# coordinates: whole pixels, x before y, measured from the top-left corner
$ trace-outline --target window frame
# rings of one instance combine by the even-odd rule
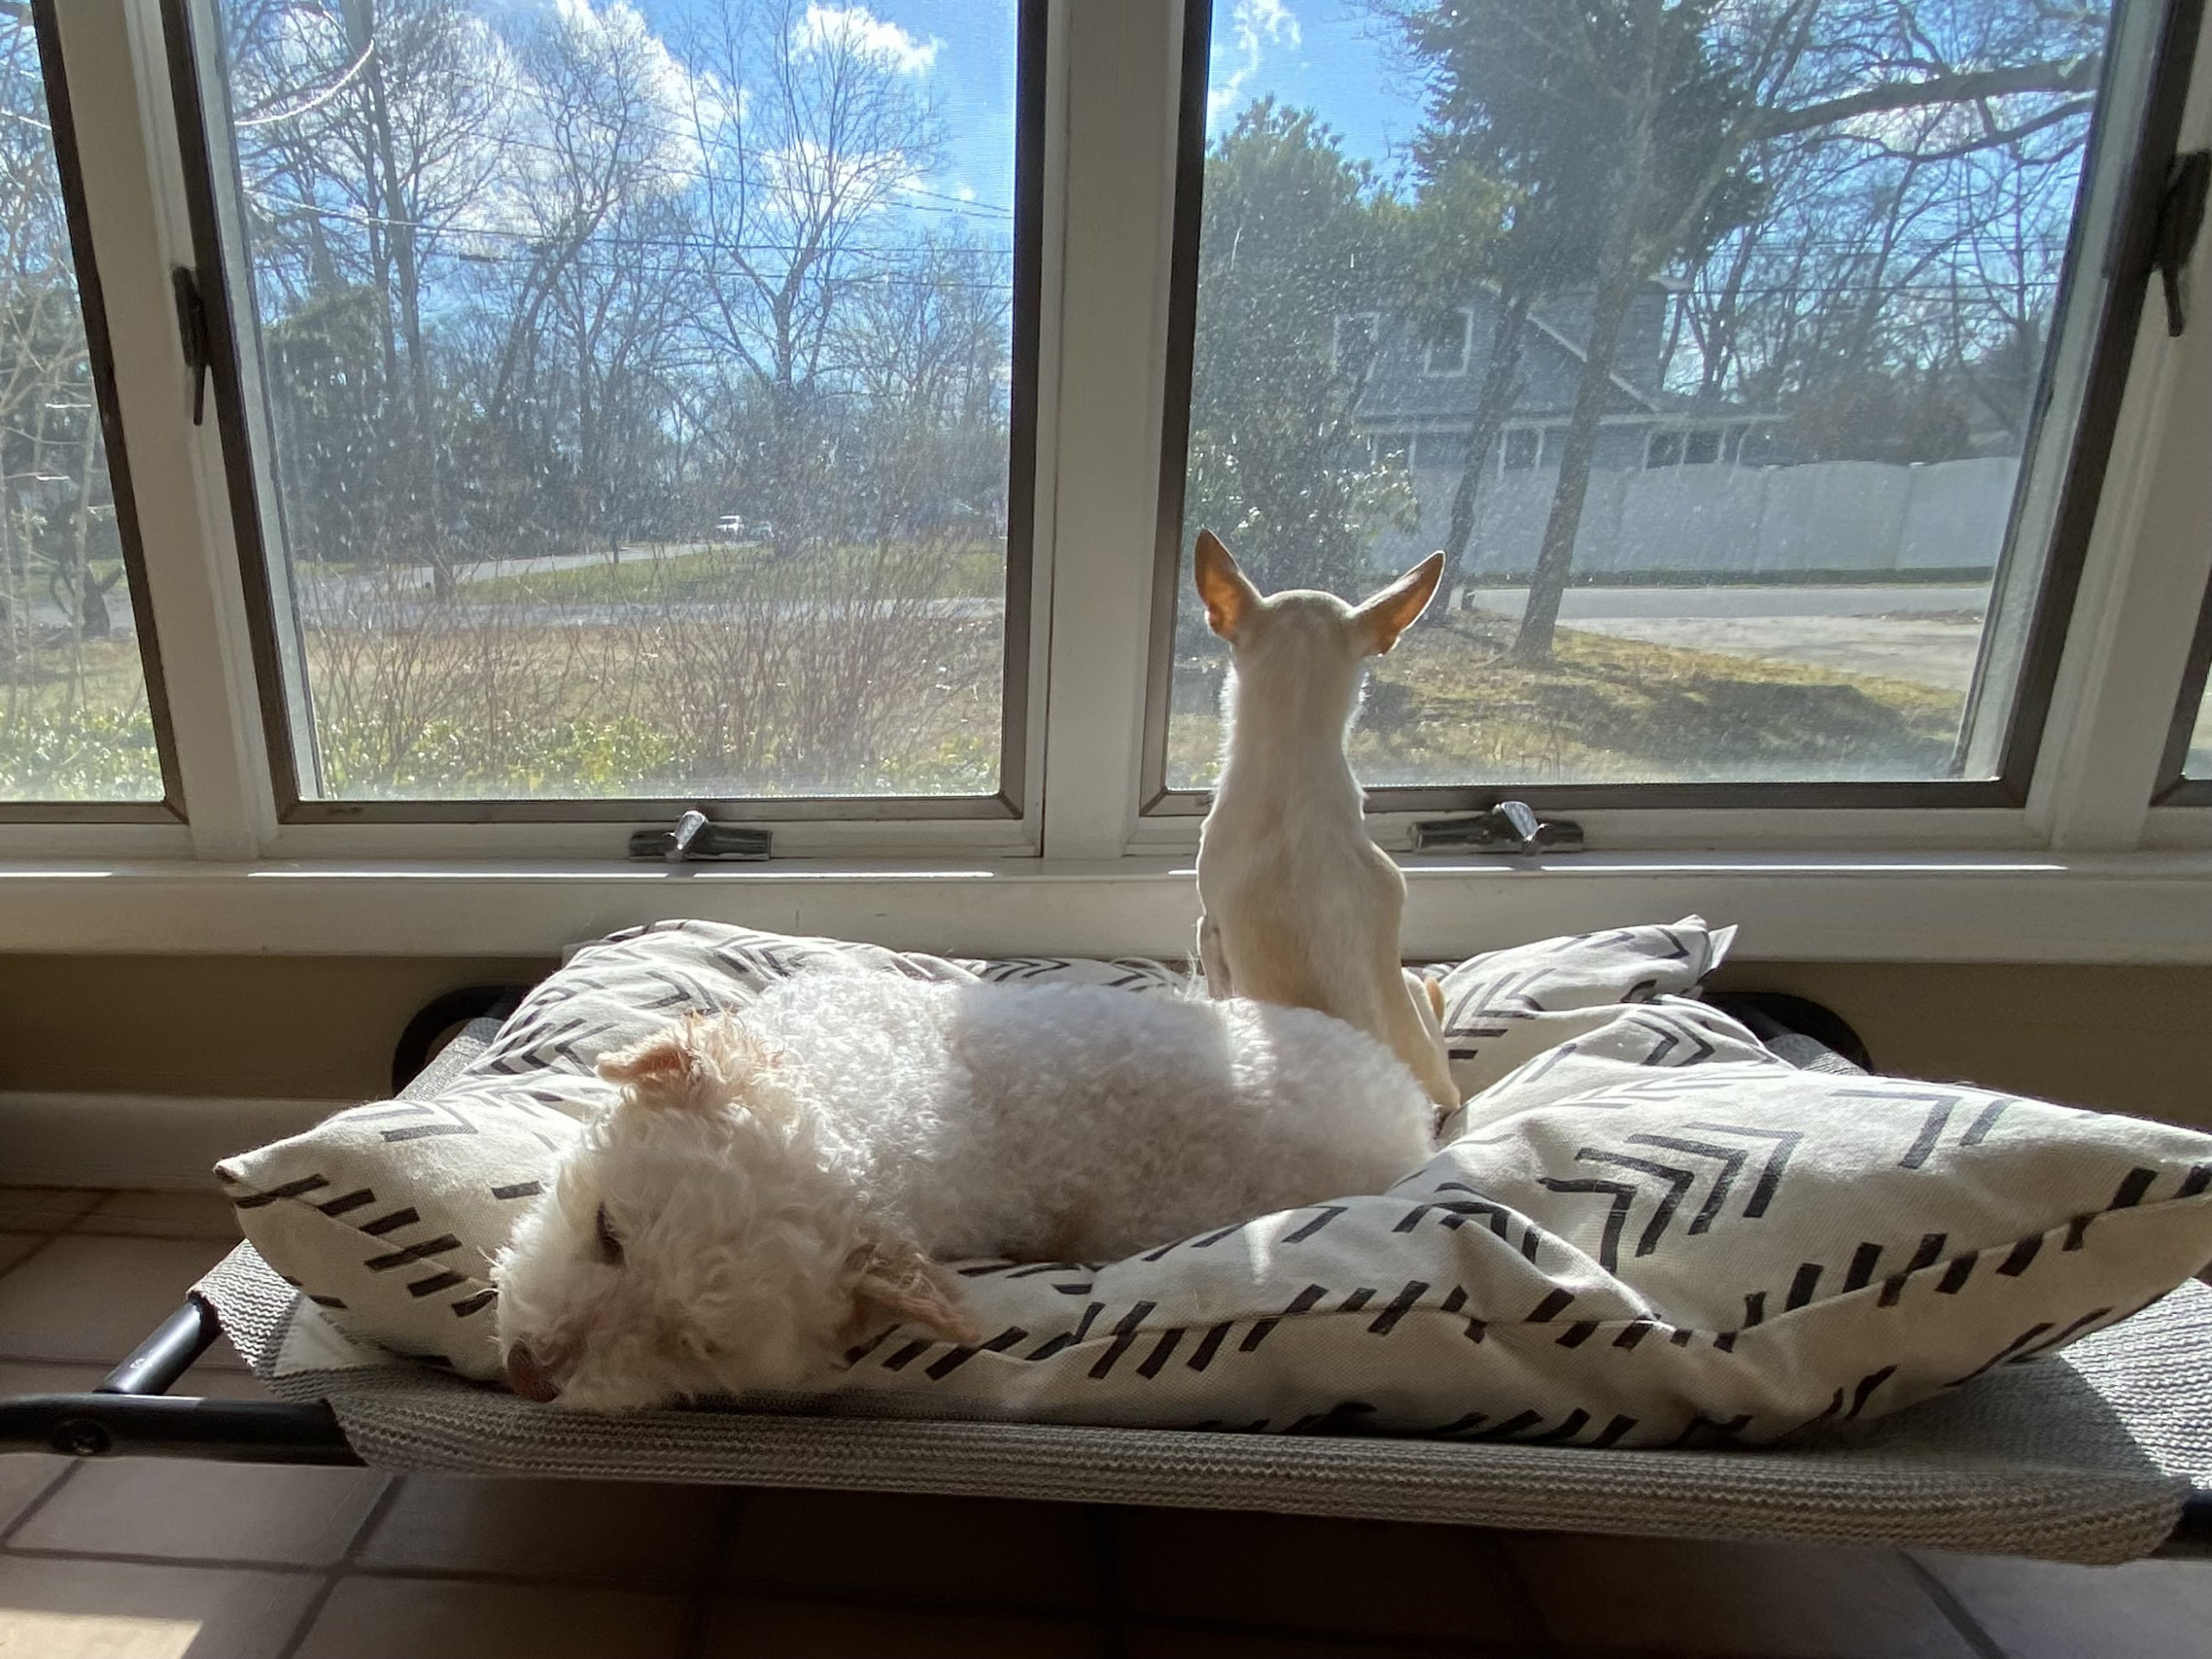
[[[2151,60],[2134,130],[2121,135],[2101,118],[2082,162],[2084,190],[2096,183],[2109,145],[2128,145],[2103,247],[2086,247],[2089,215],[2076,209],[2062,269],[2056,315],[2078,302],[2077,284],[2107,276],[2086,327],[2088,360],[2073,442],[2060,470],[2041,581],[2028,614],[2011,708],[1991,778],[1921,780],[1590,783],[1500,782],[1466,785],[1372,787],[1367,791],[1369,816],[1406,835],[1417,817],[1487,810],[1503,798],[1522,799],[1543,814],[1611,815],[1694,813],[1725,836],[1725,813],[1742,813],[1763,825],[1778,813],[1839,812],[1880,837],[1876,815],[1964,810],[1986,816],[1992,836],[2007,836],[2031,803],[2084,569],[2087,565],[2147,305],[2160,210],[2199,68],[2206,0],[2144,0],[2158,9]],[[1171,787],[1165,773],[1175,606],[1179,594],[1188,409],[1163,432],[1159,542],[1154,550],[1154,632],[1149,647],[1140,819],[1201,818],[1208,808],[1208,792]],[[1204,118],[1214,0],[1187,0],[1180,70],[1185,81],[1174,195],[1176,259],[1167,280],[1169,406],[1188,402],[1194,344],[1205,135]],[[2107,49],[2097,94],[2103,110],[2118,61]],[[1993,615],[2014,543],[2010,528],[1993,588]],[[2047,397],[2024,447],[2023,474],[2036,454]],[[1986,658],[1994,630],[1986,624],[1980,653]]]
[[[976,825],[991,842],[1027,827],[1038,802],[1033,712],[1041,671],[1037,601],[1040,583],[1038,467],[1046,259],[1045,158],[1053,36],[1047,0],[1017,0],[1014,196],[1006,577],[998,790],[988,795],[721,797],[697,795],[594,798],[362,799],[306,796],[264,518],[274,493],[257,475],[271,460],[255,448],[248,385],[259,385],[259,321],[249,323],[256,364],[250,378],[239,312],[249,288],[241,249],[226,235],[215,170],[235,149],[217,138],[228,124],[228,84],[219,66],[220,27],[213,0],[159,0],[193,255],[207,321],[213,396],[276,823],[282,829],[355,825],[663,827],[696,806],[716,822],[775,826],[788,835],[821,825],[835,846],[842,826],[910,826],[919,845],[932,840],[929,829]],[[557,832],[553,845],[575,846],[578,837]]]
[[[29,0],[29,10],[40,63],[57,175],[87,347],[89,377],[104,448],[126,586],[130,594],[134,629],[162,782],[162,797],[153,801],[41,800],[0,801],[0,824],[182,824],[188,817],[127,445],[116,391],[116,359],[108,327],[106,302],[90,225],[73,107],[57,16],[58,0]]]
[[[1164,514],[1181,505],[1160,489],[1175,426],[1171,281],[1178,254],[1177,171],[1190,162],[1179,111],[1204,105],[1205,77],[1190,74],[1193,13],[1177,0],[1048,0],[1032,677],[1024,817],[1019,821],[791,821],[766,866],[628,864],[606,823],[281,823],[271,793],[225,459],[213,425],[194,427],[168,272],[195,262],[162,10],[168,0],[52,3],[80,107],[103,112],[79,140],[140,524],[189,823],[0,823],[0,948],[16,951],[544,956],[614,927],[682,914],[962,954],[1179,955],[1188,948],[1196,814],[1141,816],[1152,664],[1143,654],[1176,579],[1159,580]],[[1575,857],[1401,856],[1409,890],[1404,950],[1420,958],[1695,910],[1745,925],[1744,948],[1772,961],[2212,963],[2212,811],[2149,800],[2212,560],[2212,470],[2202,467],[2201,434],[2212,412],[2212,312],[2171,340],[2154,307],[2135,332],[2101,496],[2082,509],[2092,525],[2027,800],[2017,804],[1823,804],[1789,785],[1777,804],[1670,803],[1645,790],[1618,804],[1576,806],[1591,851]],[[2190,146],[2212,143],[2212,48],[2198,50],[2185,129]],[[1377,801],[1368,822],[1379,843],[1402,852],[1427,805]],[[2200,292],[2212,279],[2211,236],[2197,251]]]
[[[1471,307],[1453,308],[1452,315],[1459,319],[1459,349],[1456,366],[1440,368],[1435,367],[1435,356],[1440,342],[1431,340],[1421,341],[1422,359],[1421,374],[1427,378],[1459,378],[1466,377],[1471,352],[1472,314]]]

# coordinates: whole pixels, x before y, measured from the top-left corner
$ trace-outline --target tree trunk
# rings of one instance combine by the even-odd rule
[[[1454,492],[1444,550],[1446,565],[1438,586],[1439,599],[1423,613],[1422,626],[1439,626],[1448,617],[1452,591],[1462,578],[1465,553],[1471,535],[1482,479],[1507,416],[1521,391],[1519,367],[1531,296],[1501,295],[1488,361],[1478,399],[1463,469]]]
[[[1511,658],[1524,664],[1540,664],[1550,660],[1558,615],[1569,577],[1602,416],[1610,391],[1621,327],[1639,279],[1632,264],[1624,258],[1614,265],[1595,297],[1586,350],[1567,435],[1559,478]]]
[[[1610,391],[1622,326],[1633,296],[1645,276],[1643,227],[1652,209],[1653,175],[1663,41],[1656,3],[1645,4],[1637,26],[1643,43],[1637,85],[1627,94],[1631,113],[1612,175],[1609,225],[1596,260],[1591,319],[1560,473],[1519,629],[1510,657],[1522,664],[1549,662],[1558,615],[1569,577],[1602,416]]]

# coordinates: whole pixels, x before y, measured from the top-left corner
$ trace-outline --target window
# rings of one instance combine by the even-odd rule
[[[2212,588],[2208,588],[2177,702],[2153,798],[2162,804],[2202,806],[2212,804]]]
[[[1335,365],[1339,374],[1357,377],[1366,375],[1374,360],[1377,340],[1378,316],[1371,312],[1340,316],[1336,322],[1333,346]]]
[[[179,800],[165,752],[151,619],[137,571],[137,531],[121,451],[109,448],[107,353],[92,268],[73,226],[74,162],[68,102],[48,62],[55,48],[41,11],[21,5],[0,10],[0,283],[5,290],[0,307],[0,817],[167,817],[162,803]]]
[[[1364,594],[1441,543],[1471,605],[1449,597],[1376,670],[1353,751],[1366,782],[1430,793],[1567,787],[1585,804],[2006,805],[2024,798],[2138,302],[2101,257],[2159,162],[2133,175],[2164,21],[2157,4],[1943,7],[1876,23],[1841,5],[1802,8],[1802,30],[1745,28],[1734,10],[1664,8],[1656,34],[1586,30],[1584,9],[1414,2],[1340,21],[1300,12],[1301,52],[1202,54],[1183,108],[1206,119],[1180,206],[1198,245],[1174,297],[1192,359],[1188,449],[1165,461],[1182,505],[1173,629],[1155,641],[1156,676],[1206,676],[1220,657],[1187,588],[1191,537],[1213,524],[1259,584]],[[1275,357],[1326,356],[1332,318],[1365,302],[1409,329],[1471,292],[1455,331],[1427,346],[1424,377],[1379,375],[1353,403],[1319,399],[1293,374],[1224,392],[1262,309]],[[1339,461],[1341,435],[1414,416],[1504,428],[1500,473],[1377,480]],[[1217,762],[1217,720],[1204,697],[1155,696],[1156,811],[1193,810]],[[1662,246],[1606,235],[1619,222],[1686,227]],[[1640,126],[1668,136],[1641,170],[1617,136]],[[1441,251],[1401,231],[1448,217],[1459,240]],[[1543,466],[1543,500],[1487,479]],[[1695,492],[1644,474],[1688,466],[1717,468]],[[1473,339],[1512,373],[1465,373]],[[1688,398],[1732,420],[1675,425]],[[1455,498],[1474,507],[1464,543],[1449,543]],[[1320,413],[1284,442],[1288,402]],[[1760,467],[1717,471],[1726,447]],[[1541,418],[1541,449],[1512,423]],[[1471,236],[1468,203],[1491,213]]]
[[[1614,20],[1630,1],[1256,6],[1225,0],[33,0],[0,11],[15,69],[0,407],[0,948],[536,954],[619,925],[683,912],[961,950],[1160,954],[1185,949],[1189,854],[1217,743],[1224,652],[1191,604],[1188,538],[1212,526],[1262,583],[1363,594],[1440,546],[1452,558],[1447,596],[1375,671],[1351,742],[1380,841],[1402,849],[1417,823],[1516,797],[1583,827],[1592,857],[1498,883],[1465,880],[1455,854],[1415,861],[1408,949],[1450,955],[1482,928],[1588,926],[1675,903],[1745,916],[1781,955],[1874,940],[1923,960],[2209,949],[2212,810],[2203,671],[2186,673],[2212,318],[2170,339],[2149,267],[2184,102],[2212,90],[2197,0],[1655,8],[1654,75],[1623,74],[1612,45],[1550,54],[1554,15]],[[776,832],[770,869],[626,864],[632,836],[690,808]],[[172,273],[202,296],[213,372],[194,423],[189,321]],[[1620,173],[1623,122],[1666,140],[1644,176]],[[1758,57],[1768,10],[1795,22],[1789,73]],[[818,186],[840,204],[819,243],[794,207]],[[2048,919],[1993,944],[1988,913]],[[1627,249],[1606,229],[1694,226]]]
[[[1464,375],[1467,365],[1471,318],[1466,309],[1457,310],[1429,336],[1424,346],[1423,368],[1426,374],[1434,377]]]
[[[1033,423],[1040,5],[925,0],[880,16],[860,5],[442,3],[372,8],[346,0],[206,0],[196,6],[211,209],[233,341],[228,420],[251,466],[236,513],[259,537],[251,571],[280,806],[308,819],[368,803],[783,798],[833,816],[859,796],[985,816],[1016,798],[1021,753]]]
[[[1437,432],[1417,435],[1414,441],[1412,457],[1414,467],[1425,470],[1460,469],[1465,465],[1468,438],[1465,433]]]

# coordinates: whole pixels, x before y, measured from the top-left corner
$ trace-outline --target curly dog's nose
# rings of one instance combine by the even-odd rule
[[[507,1349],[505,1357],[505,1375],[507,1386],[517,1395],[533,1402],[548,1402],[556,1400],[561,1391],[560,1385],[524,1344],[518,1343]]]

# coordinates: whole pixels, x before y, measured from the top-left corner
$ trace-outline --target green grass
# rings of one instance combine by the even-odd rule
[[[1464,785],[1478,782],[1633,782],[1941,777],[1948,766],[1962,710],[1961,696],[1910,683],[1664,646],[1561,627],[1551,664],[1530,669],[1504,660],[1516,625],[1503,617],[1478,612],[1416,631],[1377,664],[1351,747],[1358,776],[1370,786]],[[1208,711],[1177,714],[1170,728],[1169,779],[1176,787],[1207,787],[1217,769],[1219,718]]]
[[[328,639],[310,634],[324,756],[343,796],[375,798],[811,792],[826,768],[840,793],[985,792],[995,785],[999,656],[995,622],[931,623],[932,675],[887,702],[888,741],[871,760],[837,760],[834,747],[811,755],[779,753],[822,689],[812,678],[779,682],[741,753],[699,750],[666,686],[637,653],[660,648],[626,630],[599,626],[505,626],[480,636],[461,628],[404,675],[392,661],[346,691],[325,659]],[[1560,629],[1554,662],[1531,670],[1504,662],[1512,624],[1478,612],[1417,631],[1380,663],[1351,745],[1356,767],[1367,785],[1942,776],[1961,718],[1961,696],[1903,682],[1745,659]],[[52,645],[1,670],[0,799],[159,799],[162,785],[135,645],[92,641],[77,656]],[[563,595],[614,603],[633,579],[695,584],[701,595],[726,599],[747,549],[721,549],[610,566],[517,580],[591,583]],[[1214,773],[1219,719],[1208,707],[1173,716],[1169,779],[1179,787],[1205,787]],[[728,689],[684,682],[683,699],[728,697]],[[405,644],[369,637],[378,652]]]
[[[74,651],[51,642],[18,659],[0,662],[0,799],[14,801],[159,801],[165,791],[137,646],[124,641],[86,641]]]

